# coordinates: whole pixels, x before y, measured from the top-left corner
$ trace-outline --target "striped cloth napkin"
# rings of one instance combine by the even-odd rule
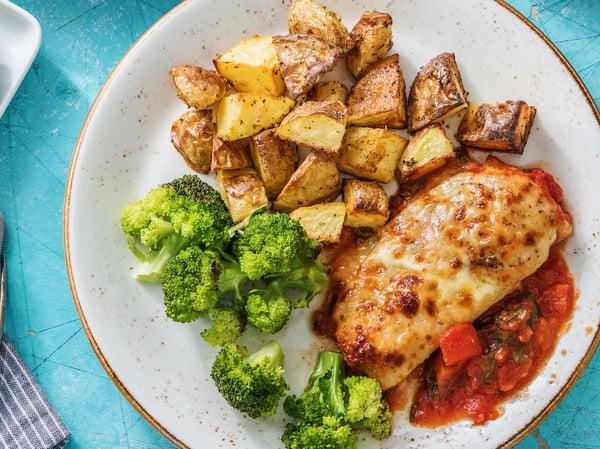
[[[59,449],[65,447],[70,438],[71,433],[48,401],[40,387],[14,347],[4,335],[0,342],[0,449]]]

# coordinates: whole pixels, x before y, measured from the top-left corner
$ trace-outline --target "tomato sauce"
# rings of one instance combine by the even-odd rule
[[[401,385],[386,392],[391,407],[396,410],[404,409],[407,403],[411,403],[410,419],[413,424],[425,427],[437,427],[463,419],[469,419],[476,424],[481,424],[499,417],[502,413],[502,404],[532,381],[552,354],[560,336],[567,326],[573,311],[576,295],[575,283],[560,249],[553,248],[547,261],[532,275],[523,281],[522,288],[497,303],[473,323],[473,333],[466,329],[452,333],[457,340],[461,336],[469,341],[446,341],[444,346],[452,348],[445,361],[441,349],[434,352],[411,376],[406,389]],[[331,262],[330,288],[322,307],[313,316],[313,328],[318,335],[334,338],[335,325],[330,316],[337,295],[347,279],[376,242],[376,236],[361,235],[345,229],[340,244],[327,255]],[[478,170],[480,165],[458,160],[451,165],[411,184],[403,184],[397,195],[392,196],[390,205],[391,215],[400,212],[410,200],[438,183],[440,179],[462,170]],[[563,191],[550,174],[538,169],[525,172],[515,168],[541,187],[547,195],[559,203],[563,201]],[[412,387],[416,381],[417,387],[414,396]],[[372,244],[364,245],[372,239]]]
[[[574,283],[565,260],[558,250],[553,250],[545,264],[534,274],[524,280],[522,289],[508,296],[494,306],[473,323],[481,346],[479,354],[458,363],[447,364],[439,349],[424,364],[420,373],[420,385],[415,395],[410,415],[411,422],[419,426],[434,427],[467,418],[480,425],[501,415],[501,404],[533,379],[553,352],[560,334],[567,324],[573,311],[576,293]]]

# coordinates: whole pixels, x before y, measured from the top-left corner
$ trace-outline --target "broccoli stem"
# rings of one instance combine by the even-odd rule
[[[264,365],[267,369],[283,368],[284,364],[284,353],[280,345],[275,341],[270,341],[265,345],[247,358],[247,362],[252,366],[258,365],[266,361],[266,365]]]
[[[135,243],[129,239],[128,240],[131,250],[140,262],[136,275],[137,280],[159,284],[161,283],[160,277],[170,259],[180,252],[189,244],[189,240],[181,237],[176,234],[172,234],[165,238],[164,244],[157,250],[150,250],[145,254],[141,252]]]
[[[326,402],[334,416],[340,418],[344,416],[346,408],[345,405],[344,394],[341,388],[342,382],[345,376],[345,363],[341,353],[329,351],[325,351],[320,353],[316,364],[309,378],[305,391],[312,390],[313,388],[326,387]]]

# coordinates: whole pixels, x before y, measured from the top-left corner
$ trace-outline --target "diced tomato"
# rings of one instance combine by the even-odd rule
[[[569,300],[571,296],[570,293],[570,288],[569,284],[559,283],[549,287],[541,293],[539,300],[542,315],[549,318],[556,317],[560,318],[565,316],[570,310]]]
[[[460,373],[464,371],[464,364],[447,365],[444,361],[440,353],[438,352],[434,360],[434,367],[436,382],[437,386],[442,389],[445,389],[452,385],[456,378]]]
[[[482,354],[482,346],[475,328],[471,323],[462,323],[453,326],[445,332],[439,337],[439,344],[444,363],[450,366],[460,364]]]
[[[503,392],[508,392],[514,389],[518,382],[522,379],[526,378],[532,366],[532,361],[529,357],[525,356],[520,360],[520,363],[517,363],[512,360],[508,361],[508,363],[498,367],[497,372],[498,389]]]
[[[471,418],[475,424],[482,424],[487,421],[495,419],[499,416],[499,412],[495,406],[496,398],[490,395],[480,394],[475,394],[469,397],[466,397],[463,403],[463,408],[467,416]]]
[[[475,325],[478,330],[471,324],[460,324],[451,328],[439,338],[440,349],[427,363],[423,378],[425,382],[417,391],[411,413],[415,424],[430,427],[447,424],[461,418],[469,418],[477,425],[498,417],[501,412],[500,404],[533,378],[554,350],[557,339],[573,310],[576,290],[573,278],[564,259],[559,252],[551,252],[549,259],[535,274],[524,280],[523,288],[500,301],[477,320]],[[537,173],[542,182],[549,182],[542,173]],[[552,191],[551,181],[546,187]]]
[[[551,351],[554,346],[556,337],[556,328],[548,319],[541,317],[537,322],[535,331],[534,336],[534,342],[537,354],[543,355],[547,354]]]

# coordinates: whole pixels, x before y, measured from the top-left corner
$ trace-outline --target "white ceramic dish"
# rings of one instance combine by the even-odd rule
[[[28,12],[6,0],[0,0],[0,117],[2,116],[30,67],[40,47],[42,33],[38,21]]]
[[[75,150],[65,200],[65,245],[69,276],[76,305],[90,341],[111,378],[139,411],[174,443],[183,447],[280,448],[283,414],[261,422],[244,418],[227,406],[216,391],[208,374],[215,352],[198,337],[204,323],[185,325],[170,322],[165,318],[160,290],[135,281],[131,272],[135,262],[120,232],[119,217],[124,205],[143,196],[150,188],[190,171],[168,142],[171,122],[186,108],[176,96],[168,71],[173,65],[187,63],[209,67],[214,56],[243,38],[258,33],[285,33],[287,2],[264,0],[247,3],[224,0],[186,1],[148,30],[114,70],[90,111]],[[600,266],[600,246],[597,241],[600,206],[595,197],[600,188],[599,115],[577,77],[557,51],[507,6],[490,0],[465,1],[391,2],[384,0],[327,0],[322,2],[339,13],[350,28],[364,9],[389,11],[395,19],[394,38],[408,84],[419,66],[442,51],[455,51],[471,101],[501,101],[507,99],[524,99],[539,109],[525,155],[508,159],[524,166],[539,164],[553,173],[564,187],[576,229],[565,250],[581,294],[571,324],[547,366],[527,389],[505,405],[505,413],[497,420],[479,427],[461,423],[433,431],[410,427],[405,416],[396,416],[393,437],[379,445],[370,440],[360,443],[363,448],[383,447],[446,448],[450,441],[455,448],[512,446],[555,407],[583,370],[597,346],[599,309],[597,271]],[[298,393],[303,386],[319,346],[309,329],[308,315],[297,314],[279,339],[287,354],[288,380]],[[257,348],[257,337],[249,333],[242,342]]]

